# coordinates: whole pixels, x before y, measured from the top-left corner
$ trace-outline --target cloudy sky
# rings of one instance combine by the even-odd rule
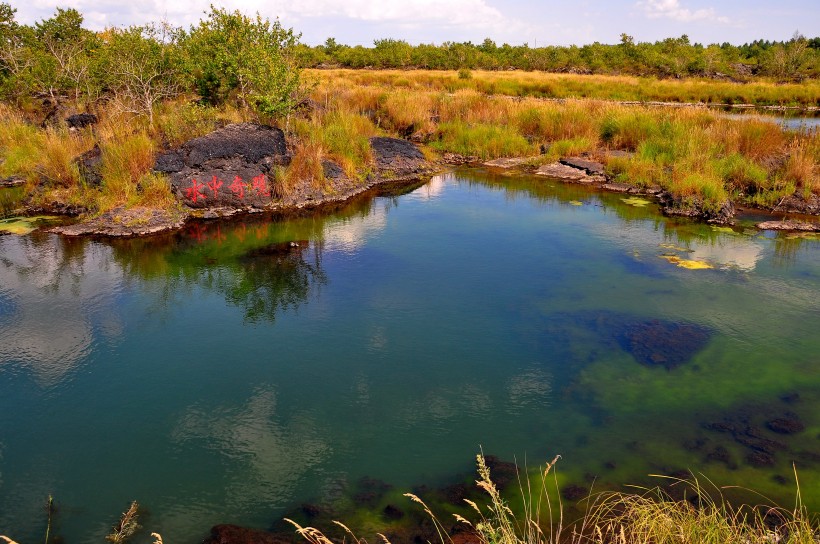
[[[97,30],[109,26],[124,26],[166,19],[177,25],[189,26],[200,19],[211,3],[250,14],[258,12],[269,18],[279,17],[283,23],[301,33],[304,43],[317,44],[332,36],[340,43],[371,45],[375,39],[390,37],[416,43],[441,43],[445,41],[481,41],[488,36],[499,43],[541,45],[554,44],[617,43],[622,32],[632,35],[638,41],[650,41],[687,34],[694,42],[710,43],[727,41],[739,44],[759,38],[782,40],[790,38],[796,30],[810,37],[820,35],[820,2],[815,0],[578,0],[571,2],[564,0],[141,0],[28,0],[10,0],[20,22],[29,23],[51,16],[57,6],[77,8],[86,16],[86,27]]]

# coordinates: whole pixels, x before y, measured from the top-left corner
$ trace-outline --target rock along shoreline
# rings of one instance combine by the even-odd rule
[[[604,191],[649,196],[656,199],[663,214],[669,216],[687,217],[718,225],[732,225],[738,208],[730,199],[726,201],[716,210],[703,209],[699,201],[688,202],[676,197],[659,186],[639,187],[615,181],[606,171],[603,163],[593,159],[588,155],[561,158],[557,161],[539,166],[532,166],[532,158],[504,158],[481,162],[477,157],[465,157],[460,155],[448,154],[443,159],[450,164],[481,166],[495,170],[515,171],[527,174],[541,176],[567,183],[585,185]],[[813,194],[808,200],[798,192],[783,199],[774,208],[756,208],[763,212],[808,215],[820,215],[820,198]],[[756,224],[758,229],[798,232],[820,232],[820,222],[811,222],[785,218],[779,221],[775,220],[762,221]],[[620,151],[601,151],[604,156],[629,156],[631,153]]]
[[[705,209],[699,201],[684,201],[658,187],[639,187],[615,181],[606,171],[600,157],[631,155],[623,151],[600,150],[594,154],[562,158],[552,163],[537,165],[538,158],[505,158],[483,161],[476,157],[447,153],[437,162],[430,161],[412,141],[387,137],[371,137],[370,142],[373,161],[368,171],[350,175],[337,163],[328,159],[322,161],[323,181],[297,177],[284,187],[280,177],[291,167],[292,156],[283,131],[274,127],[250,123],[228,125],[158,155],[153,170],[168,177],[171,191],[179,205],[171,210],[140,207],[112,209],[98,216],[71,224],[54,227],[48,231],[68,236],[134,237],[154,235],[181,229],[190,220],[206,220],[256,213],[297,214],[309,210],[338,205],[366,192],[380,189],[400,189],[425,180],[451,165],[467,165],[540,176],[562,182],[585,185],[604,191],[650,196],[656,199],[664,215],[685,217],[721,225],[733,224],[737,207],[729,199],[717,209]],[[808,200],[798,193],[784,199],[772,209],[761,208],[762,211],[790,214],[820,215],[820,198],[812,194]],[[801,232],[820,232],[820,223],[785,218],[779,221],[771,220],[757,223],[759,229]],[[66,210],[58,207],[34,210],[76,217],[82,210]]]
[[[428,178],[438,171],[438,166],[428,160],[417,146],[409,141],[386,137],[369,138],[374,161],[370,170],[350,177],[339,164],[329,160],[322,161],[324,181],[296,178],[285,191],[273,182],[290,166],[292,158],[283,131],[277,128],[250,123],[229,125],[159,155],[153,170],[168,176],[171,190],[180,205],[173,211],[145,208],[115,208],[96,217],[73,224],[51,228],[50,232],[71,236],[129,237],[154,235],[179,229],[189,220],[222,218],[241,214],[270,213],[288,214],[342,203],[370,190],[404,187]]]

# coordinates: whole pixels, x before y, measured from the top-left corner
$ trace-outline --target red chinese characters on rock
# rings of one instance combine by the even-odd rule
[[[244,199],[245,188],[246,186],[244,181],[238,176],[236,176],[233,181],[229,187],[232,193],[238,196],[240,200]]]
[[[190,188],[185,189],[186,198],[193,201],[195,204],[199,198],[206,199],[206,194],[200,191],[205,187],[205,184],[200,183],[196,178],[192,179],[192,184]]]
[[[271,197],[272,193],[268,183],[267,177],[263,173],[252,178],[252,182],[250,186],[239,176],[235,176],[231,184],[226,187],[241,200],[244,200],[246,196],[246,190],[254,191],[256,195],[264,197]],[[201,199],[206,200],[208,197],[204,191],[206,187],[211,190],[213,198],[216,199],[220,188],[224,186],[224,180],[220,179],[215,174],[207,184],[199,182],[195,177],[191,181],[191,186],[184,189],[185,193],[185,197],[195,203]]]
[[[207,185],[212,190],[213,195],[215,199],[219,188],[223,187],[223,180],[219,179],[214,174],[211,181]]]
[[[257,193],[258,195],[267,197],[271,196],[271,192],[267,186],[267,180],[264,174],[261,174],[253,178],[253,188]]]

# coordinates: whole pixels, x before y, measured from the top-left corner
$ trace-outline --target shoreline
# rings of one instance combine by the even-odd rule
[[[548,180],[591,187],[597,191],[651,197],[663,215],[688,217],[693,220],[722,225],[731,225],[739,212],[746,215],[766,215],[772,218],[756,223],[758,229],[792,232],[820,232],[820,213],[809,213],[793,208],[771,208],[754,206],[746,203],[732,202],[733,213],[726,222],[710,219],[693,208],[674,210],[664,206],[664,199],[669,197],[659,188],[642,188],[614,181],[610,176],[577,170],[584,173],[583,177],[568,179],[539,174],[538,168],[526,165],[523,158],[481,161],[476,158],[448,154],[421,175],[410,175],[388,179],[375,177],[358,186],[353,186],[340,193],[329,193],[318,199],[306,199],[275,202],[262,208],[249,206],[244,208],[214,207],[210,208],[191,208],[183,205],[177,210],[170,211],[156,208],[138,207],[131,208],[117,207],[91,219],[44,229],[49,232],[69,237],[81,236],[115,238],[141,237],[168,233],[183,229],[189,222],[217,220],[249,215],[270,214],[285,217],[292,217],[304,213],[336,208],[370,192],[403,193],[427,183],[431,177],[444,173],[455,167],[484,168],[500,173],[542,177]],[[67,218],[77,217],[77,210],[26,208],[24,218],[46,212]]]

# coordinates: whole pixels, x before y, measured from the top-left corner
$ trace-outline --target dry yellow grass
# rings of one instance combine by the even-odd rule
[[[323,162],[325,158],[325,151],[321,143],[306,135],[298,141],[294,147],[291,163],[275,187],[276,194],[281,197],[289,196],[297,184],[307,182],[316,188],[324,181],[324,171]]]
[[[541,72],[471,70],[471,78],[459,78],[457,71],[421,70],[402,71],[397,70],[311,69],[304,72],[307,76],[323,84],[329,81],[356,86],[395,88],[400,87],[413,90],[453,92],[462,89],[471,89],[482,93],[515,96],[531,96],[551,98],[586,98],[628,101],[653,101],[683,103],[757,104],[764,105],[797,104],[807,106],[820,104],[820,81],[812,80],[797,84],[785,84],[763,79],[742,83],[709,79],[693,79],[675,80],[605,75],[560,74]]]

